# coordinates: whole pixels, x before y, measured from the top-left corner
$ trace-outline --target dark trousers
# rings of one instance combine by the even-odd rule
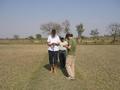
[[[59,50],[59,54],[60,66],[61,68],[65,68],[66,62],[66,51],[64,50]]]
[[[48,51],[49,57],[49,61],[50,65],[57,65],[58,61],[58,51]]]

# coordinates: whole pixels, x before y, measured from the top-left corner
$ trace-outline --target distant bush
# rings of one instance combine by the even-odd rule
[[[89,38],[85,38],[81,40],[79,44],[78,42],[78,45],[114,45],[115,44],[120,45],[120,39],[118,38],[114,43],[112,39],[113,38],[103,38],[95,39]],[[40,40],[38,39],[31,39],[25,38],[27,39],[0,39],[0,44],[47,44],[47,38],[41,38]],[[77,37],[76,40],[78,41]]]
[[[44,39],[39,40],[35,39],[16,39],[18,40],[14,39],[0,39],[0,44],[46,44],[47,42],[46,41],[48,40]]]

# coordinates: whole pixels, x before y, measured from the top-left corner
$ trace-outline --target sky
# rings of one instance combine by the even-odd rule
[[[10,38],[14,36],[14,35],[18,35],[21,37],[26,37],[32,35],[38,34],[38,33],[42,34],[43,37],[45,37],[48,35],[44,35],[40,29],[40,25],[50,22],[54,22],[61,23],[66,20],[69,20],[71,27],[70,26],[71,32],[75,35],[77,35],[75,26],[81,23],[83,23],[85,30],[83,34],[83,35],[88,36],[91,30],[97,28],[101,35],[105,34],[107,32],[107,28],[109,24],[114,23],[120,23],[120,0],[0,0],[0,38]]]

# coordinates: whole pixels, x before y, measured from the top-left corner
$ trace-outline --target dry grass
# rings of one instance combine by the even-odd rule
[[[57,74],[50,74],[47,68],[48,61],[47,50],[47,46],[43,45],[0,45],[0,90],[120,90],[120,54],[120,46],[118,45],[96,45],[98,46],[92,45],[87,45],[89,46],[84,45],[78,46],[77,52],[76,69],[76,80],[72,81],[66,80],[66,79],[62,71],[59,68]]]

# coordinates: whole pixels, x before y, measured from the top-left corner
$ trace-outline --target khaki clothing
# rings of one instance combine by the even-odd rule
[[[75,39],[73,38],[71,38],[68,42],[68,43],[70,46],[70,48],[68,50],[68,55],[66,61],[66,69],[68,73],[69,76],[74,78],[75,76],[75,58],[76,48],[77,44]]]
[[[75,56],[71,55],[69,55],[67,56],[66,65],[66,69],[68,73],[69,76],[71,77],[75,77]]]

